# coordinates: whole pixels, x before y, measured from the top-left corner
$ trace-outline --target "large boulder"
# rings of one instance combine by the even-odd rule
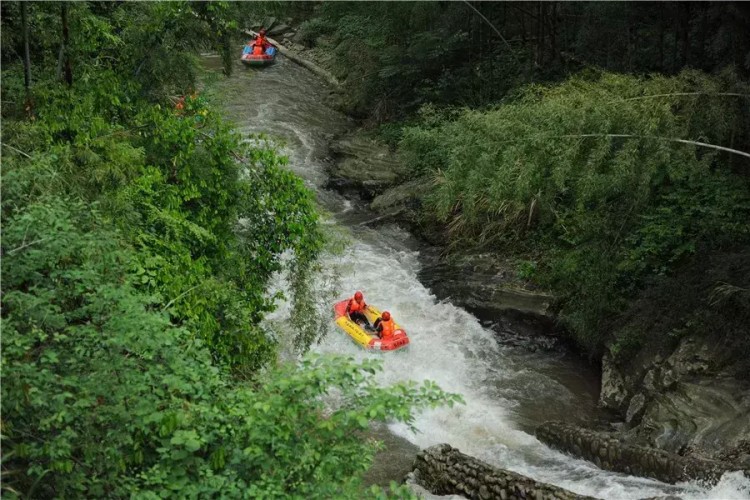
[[[714,485],[724,473],[742,469],[734,464],[713,460],[708,460],[682,456],[659,449],[628,444],[622,441],[622,437],[613,434],[585,429],[575,425],[561,422],[548,422],[538,427],[536,434],[539,440],[552,447],[595,463],[599,467],[607,470],[648,477],[671,483],[695,480],[705,481]]]
[[[356,133],[341,137],[330,144],[330,155],[334,160],[329,170],[329,186],[347,194],[353,194],[370,201],[388,188],[395,185],[403,173],[402,168],[395,154],[389,149],[387,145],[362,133]]]
[[[268,35],[274,37],[285,34],[291,31],[292,28],[286,24],[278,24],[272,28],[267,31]]]
[[[420,280],[437,295],[471,311],[481,318],[491,319],[514,314],[528,321],[536,323],[540,330],[549,333],[559,332],[555,327],[555,315],[552,307],[555,301],[554,296],[544,290],[538,289],[531,283],[518,277],[516,267],[513,263],[488,253],[468,253],[435,259],[427,256],[425,264],[420,270]]]
[[[673,276],[661,279],[646,289],[625,314],[614,322],[611,339],[602,360],[601,405],[619,412],[623,419],[624,437],[632,443],[655,447],[674,453],[702,458],[730,457],[740,467],[750,467],[750,456],[744,450],[750,448],[750,336],[747,332],[750,314],[750,249],[741,249],[705,255]]]

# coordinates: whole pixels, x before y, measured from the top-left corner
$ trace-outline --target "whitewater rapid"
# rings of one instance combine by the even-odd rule
[[[332,136],[352,128],[352,123],[329,106],[327,87],[313,75],[282,58],[276,65],[258,71],[237,67],[234,77],[217,85],[218,99],[241,134],[264,132],[277,140],[289,158],[289,168],[302,177],[317,194],[320,203],[331,213],[325,222],[345,234],[350,243],[342,253],[323,256],[323,269],[337,276],[337,300],[345,299],[358,289],[364,292],[367,302],[390,311],[411,337],[408,350],[382,354],[363,350],[332,324],[322,343],[313,347],[314,352],[344,354],[359,360],[374,357],[383,360],[384,371],[376,376],[382,385],[409,380],[432,380],[445,390],[462,394],[466,404],[423,412],[416,420],[417,434],[400,424],[388,425],[390,431],[422,448],[444,442],[489,463],[583,494],[606,499],[634,499],[671,494],[690,499],[750,499],[750,481],[738,474],[728,475],[711,489],[693,483],[676,485],[599,470],[593,464],[556,452],[537,440],[528,430],[545,419],[570,417],[582,421],[595,409],[596,397],[589,380],[577,380],[576,370],[554,353],[534,353],[498,342],[498,333],[484,327],[476,317],[446,301],[440,301],[419,281],[420,259],[408,233],[393,225],[372,229],[358,223],[366,217],[358,206],[325,188],[326,145]],[[285,302],[267,319],[273,328],[283,328],[290,311]],[[281,276],[277,285],[282,289],[286,286]]]

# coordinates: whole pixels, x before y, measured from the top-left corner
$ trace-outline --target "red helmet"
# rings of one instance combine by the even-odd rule
[[[354,297],[357,302],[361,302],[363,299],[363,295],[361,291],[357,291],[354,296]]]
[[[388,311],[384,311],[382,314],[382,319],[386,321],[390,320],[391,318],[391,316],[389,312]]]

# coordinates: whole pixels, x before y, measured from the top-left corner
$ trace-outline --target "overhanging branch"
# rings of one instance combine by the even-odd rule
[[[702,142],[683,139],[655,136],[646,136],[631,134],[572,134],[568,135],[556,136],[560,138],[587,138],[591,137],[606,138],[631,138],[657,140],[682,143],[724,151],[734,154],[750,158],[750,153],[745,152],[730,148]]]

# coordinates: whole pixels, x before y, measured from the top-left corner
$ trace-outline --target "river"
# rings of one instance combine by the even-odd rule
[[[532,427],[548,419],[564,419],[584,423],[599,418],[596,408],[597,379],[581,365],[559,351],[525,349],[509,326],[504,333],[484,326],[475,316],[447,301],[438,300],[419,280],[421,265],[419,247],[408,233],[393,224],[372,229],[361,223],[370,216],[363,207],[325,188],[326,147],[332,136],[352,128],[354,123],[332,108],[328,88],[317,77],[281,56],[275,65],[259,70],[237,66],[232,77],[215,85],[216,99],[241,134],[262,132],[283,142],[282,150],[289,158],[289,168],[303,178],[308,186],[316,192],[320,204],[330,213],[325,222],[348,234],[350,243],[342,253],[324,256],[324,267],[339,274],[338,295],[340,300],[361,289],[369,303],[390,310],[412,339],[407,351],[381,354],[364,351],[333,325],[321,344],[312,347],[315,352],[343,354],[362,359],[375,356],[384,360],[384,372],[378,376],[382,385],[405,380],[434,380],[445,390],[461,393],[467,404],[424,412],[416,419],[417,435],[401,424],[390,424],[385,435],[391,453],[376,461],[372,475],[387,479],[398,459],[410,460],[416,449],[444,442],[489,463],[580,493],[606,499],[633,499],[672,494],[686,499],[709,498],[717,499],[748,498],[749,482],[736,476],[728,476],[710,490],[695,484],[670,485],[652,480],[603,471],[588,463],[554,451],[533,437]],[[287,305],[283,304],[268,320],[282,325],[289,312]],[[207,66],[216,69],[220,64],[217,56],[205,57]]]

